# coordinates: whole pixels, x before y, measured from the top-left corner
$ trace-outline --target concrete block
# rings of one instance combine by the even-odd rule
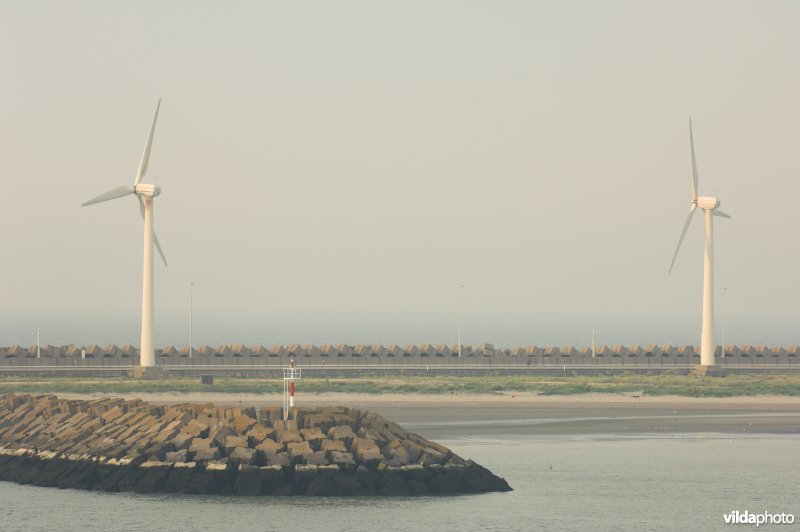
[[[327,432],[328,438],[335,440],[342,440],[349,444],[356,436],[351,426],[346,425],[332,426]]]
[[[298,431],[298,425],[296,419],[290,419],[285,421],[281,420],[277,420],[273,422],[273,426],[274,430],[279,431],[285,431],[287,430],[292,431]]]
[[[209,461],[218,460],[221,456],[219,448],[215,447],[204,447],[197,449],[194,453],[192,460],[197,461]]]
[[[314,414],[311,414],[304,416],[303,424],[305,428],[318,427],[321,431],[326,432],[335,424],[333,418],[330,414],[324,413],[318,413]]]
[[[266,454],[274,454],[285,450],[285,444],[276,442],[270,439],[265,439],[264,441],[256,446],[255,449]]]
[[[188,449],[192,442],[194,437],[189,434],[181,432],[170,440],[170,443],[177,449]]]
[[[277,453],[269,454],[265,456],[266,461],[268,466],[290,466],[291,462],[288,452],[279,452]]]
[[[319,440],[327,439],[326,435],[317,427],[309,428],[300,429],[300,432],[304,440],[310,442],[317,442],[316,447],[319,447]]]
[[[276,430],[276,440],[281,443],[286,444],[294,442],[302,442],[304,441],[301,434],[295,430]]]
[[[384,446],[381,451],[384,456],[395,461],[399,465],[407,465],[412,463],[410,456],[400,440],[394,440]]]
[[[328,451],[327,455],[329,459],[330,463],[344,468],[351,467],[355,467],[355,461],[353,456],[351,453],[335,451]]]
[[[369,446],[361,443],[353,452],[356,463],[369,467],[373,467],[380,463],[384,458],[379,449],[376,445]]]
[[[210,429],[209,433],[209,437],[216,442],[217,446],[224,447],[225,443],[225,438],[228,436],[234,436],[238,435],[227,426],[218,426]]]
[[[255,459],[257,451],[254,449],[243,447],[236,447],[232,452],[228,453],[228,456],[232,462],[233,461],[239,464],[250,465],[255,465]]]
[[[274,434],[274,429],[265,426],[260,424],[256,424],[246,432],[246,436],[249,438],[250,446],[254,447],[268,438]]]
[[[229,426],[239,434],[245,434],[251,427],[255,425],[257,421],[249,416],[245,415],[241,415],[233,419]]]
[[[189,449],[190,452],[194,452],[200,449],[210,447],[216,444],[212,438],[194,438],[191,442]]]
[[[315,451],[310,456],[306,456],[306,463],[315,465],[320,466],[326,466],[330,463],[327,457],[325,452],[319,451]]]
[[[186,462],[187,449],[183,449],[181,450],[171,452],[167,452],[165,457],[165,461],[173,463],[178,462]]]
[[[347,452],[347,449],[344,442],[340,440],[333,440],[327,439],[320,442],[320,450],[326,452],[330,451]]]
[[[226,453],[230,453],[232,451],[237,447],[241,447],[248,448],[248,438],[245,436],[225,436],[225,444],[224,446]]]
[[[187,434],[191,436],[200,438],[208,436],[209,426],[205,423],[203,423],[196,420],[190,420],[183,428],[182,426],[181,432]]]
[[[308,442],[303,441],[301,442],[292,442],[287,444],[287,449],[292,462],[293,463],[305,463],[306,460],[313,452]]]

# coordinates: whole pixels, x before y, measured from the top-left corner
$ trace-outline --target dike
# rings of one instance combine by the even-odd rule
[[[0,480],[43,486],[117,492],[260,495],[371,496],[438,495],[511,491],[507,482],[471,460],[465,460],[444,447],[412,433],[374,413],[343,407],[292,409],[289,421],[282,421],[282,408],[217,407],[211,404],[152,405],[138,399],[66,400],[50,394],[42,396],[7,394],[0,397]]]

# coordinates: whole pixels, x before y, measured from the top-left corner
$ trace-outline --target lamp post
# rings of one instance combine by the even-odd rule
[[[189,317],[189,358],[192,358],[192,353],[193,347],[192,340],[192,330],[193,308],[193,287],[195,284],[195,282],[189,282],[190,290],[190,294]]]
[[[41,357],[40,344],[40,330],[41,329],[37,328],[37,359],[40,359]]]
[[[459,286],[460,290],[459,309],[458,339],[458,357],[461,358],[462,354],[462,341],[461,337],[462,333],[462,317],[463,295],[463,290],[464,286],[463,284]]]
[[[722,309],[721,315],[722,319],[722,337],[721,362],[725,362],[725,322],[726,310],[725,306],[727,302],[726,294],[727,288],[723,286]]]

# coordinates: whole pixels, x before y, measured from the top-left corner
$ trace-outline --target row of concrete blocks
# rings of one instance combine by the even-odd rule
[[[122,464],[114,460],[70,456],[30,449],[0,449],[0,480],[49,487],[110,491],[133,491],[144,493],[235,494],[242,495],[395,496],[470,493],[512,490],[506,482],[471,460],[465,464],[423,467],[419,465],[396,467],[386,466],[371,470],[363,466],[354,467],[305,465],[264,466],[260,467],[229,463],[207,462],[172,463],[153,461],[136,464]]]
[[[329,359],[338,358],[384,358],[388,359],[407,358],[437,359],[458,357],[458,346],[434,345],[429,344],[400,346],[396,345],[325,345],[321,346],[307,345],[248,346],[232,344],[214,347],[200,346],[192,350],[192,357],[219,358],[262,358],[287,359],[293,356],[298,359],[311,358]],[[481,344],[477,346],[461,346],[461,356],[468,358],[513,358],[603,357],[622,356],[626,357],[691,356],[699,355],[699,346],[648,345],[644,346],[598,346],[593,354],[591,348],[527,346],[508,349],[496,349],[490,344]],[[0,347],[0,358],[108,358],[127,358],[138,357],[140,351],[136,346],[92,345],[80,347],[74,345],[60,346],[22,346]],[[800,346],[778,347],[740,345],[727,345],[724,349],[725,356],[770,357],[800,357]],[[173,346],[155,350],[158,358],[189,358],[189,348],[178,349]],[[723,356],[723,346],[717,346],[716,355]]]
[[[152,491],[215,492],[258,494],[402,494],[455,493],[508,489],[506,483],[480,467],[374,413],[341,407],[291,409],[289,420],[284,420],[281,407],[217,407],[211,404],[150,405],[140,400],[102,399],[85,401],[46,396],[17,395],[12,393],[0,396],[0,457],[0,478],[20,482],[92,489]]]
[[[297,365],[307,371],[389,370],[418,370],[425,371],[462,369],[466,371],[481,369],[525,368],[551,366],[593,366],[658,367],[694,365],[701,363],[699,353],[687,356],[680,355],[662,356],[619,355],[591,357],[579,356],[566,356],[427,358],[423,357],[347,358],[304,357],[297,360]],[[197,356],[190,358],[175,358],[157,357],[157,365],[171,370],[186,371],[224,370],[243,373],[252,372],[279,377],[290,362],[290,358],[224,357],[204,357]],[[63,358],[27,358],[23,359],[0,358],[0,372],[5,368],[13,368],[16,372],[28,367],[32,371],[60,371],[79,372],[83,369],[94,371],[129,371],[139,366],[139,356],[122,358],[77,359]],[[800,357],[785,354],[769,356],[740,354],[728,354],[715,357],[715,364],[731,366],[800,366]]]
[[[292,409],[292,419],[283,421],[280,407],[264,407],[256,414],[255,408],[218,408],[208,405],[178,405],[167,408],[149,405],[139,401],[105,400],[98,403],[59,399],[54,396],[19,396],[8,394],[0,398],[0,440],[7,448],[44,448],[54,452],[80,456],[88,454],[133,462],[156,461],[176,462],[229,461],[249,466],[311,464],[377,467],[380,462],[395,466],[410,465],[417,462],[426,465],[465,462],[445,448],[414,435],[372,413],[341,408],[315,409]],[[362,423],[355,434],[350,426]],[[398,435],[407,441],[399,442]]]

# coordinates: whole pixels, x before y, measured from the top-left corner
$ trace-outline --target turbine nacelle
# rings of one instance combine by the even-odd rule
[[[696,206],[702,209],[707,210],[712,210],[717,208],[721,205],[721,201],[717,198],[713,197],[701,197],[703,196],[697,198],[695,202]]]
[[[155,184],[147,183],[137,183],[133,188],[135,194],[142,197],[148,198],[152,198],[158,196],[161,192],[161,188]]]

